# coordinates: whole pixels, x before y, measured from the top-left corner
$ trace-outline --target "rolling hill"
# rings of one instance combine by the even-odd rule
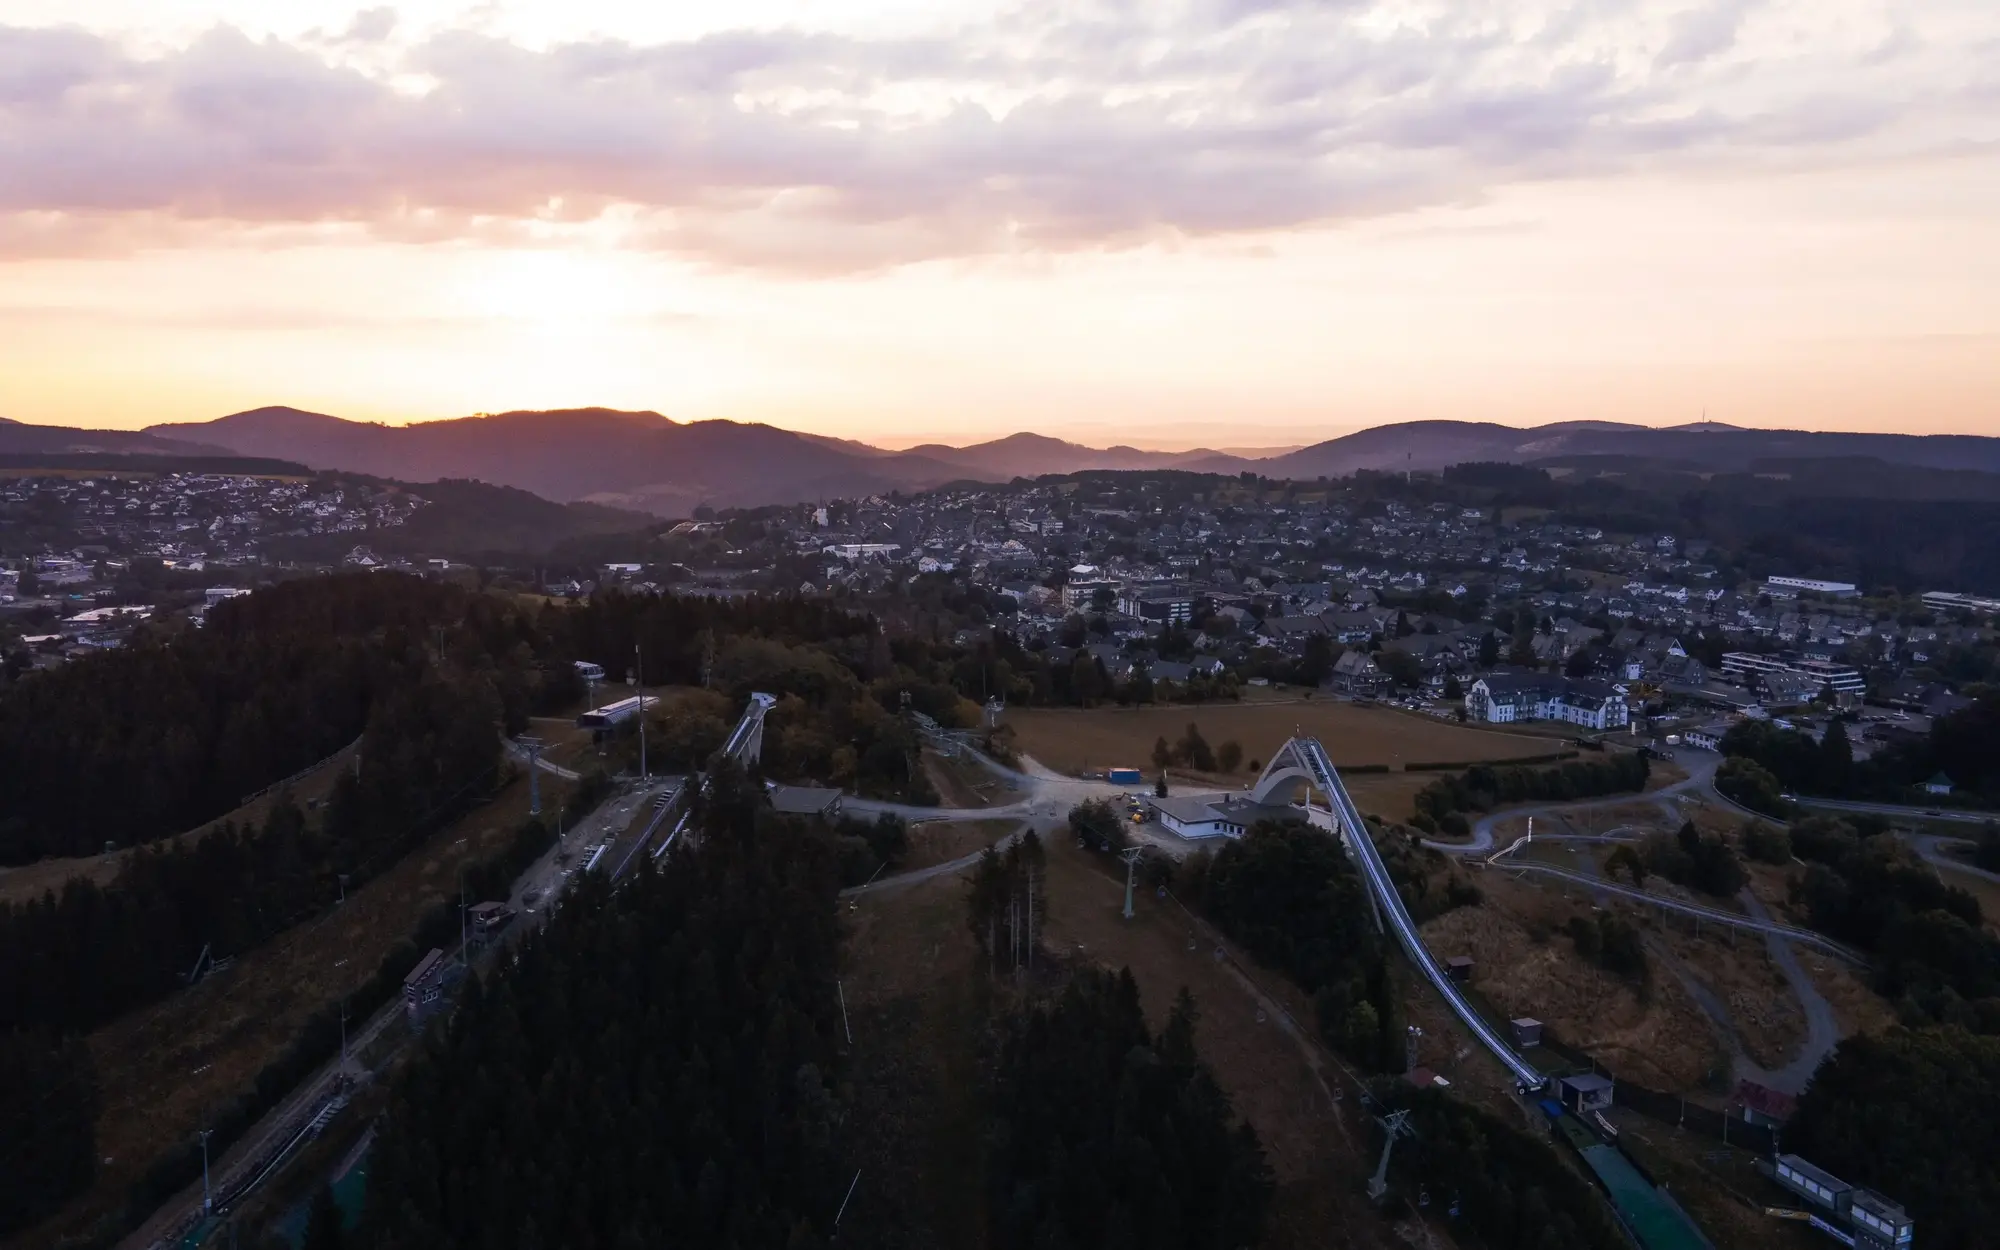
[[[1965,435],[1861,434],[1739,428],[1712,422],[1663,429],[1610,422],[1565,422],[1524,429],[1491,423],[1424,421],[1375,427],[1256,463],[1257,471],[1273,477],[1308,478],[1342,476],[1360,470],[1432,470],[1470,461],[1536,463],[1590,456],[1634,457],[1671,462],[1699,470],[1743,472],[1760,461],[1863,457],[1910,467],[2000,471],[2000,438]]]
[[[0,454],[27,455],[151,454],[212,456],[232,454],[220,444],[196,442],[142,431],[86,429],[69,427],[32,425],[0,417]]]
[[[2000,437],[1764,431],[1706,421],[1665,430],[1609,421],[1571,421],[1523,429],[1489,422],[1421,421],[1379,426],[1261,459],[1207,449],[1159,453],[1122,445],[1100,449],[1028,432],[961,447],[937,442],[895,452],[848,440],[732,421],[677,422],[656,412],[586,408],[496,413],[400,426],[361,422],[285,407],[265,407],[204,422],[156,425],[135,433],[0,423],[0,453],[219,454],[266,457],[411,482],[468,479],[524,490],[549,500],[589,502],[670,517],[686,515],[695,505],[746,506],[926,489],[957,480],[996,481],[1092,469],[1259,473],[1275,478],[1338,477],[1360,470],[1433,470],[1468,461],[1580,464],[1594,458],[1643,460],[1685,471],[1741,473],[1768,461],[1865,458],[1907,467],[2000,472]]]

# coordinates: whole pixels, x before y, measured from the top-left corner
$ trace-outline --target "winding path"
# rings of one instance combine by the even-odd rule
[[[1670,824],[1682,818],[1678,801],[1689,796],[1704,800],[1713,795],[1713,777],[1720,761],[1719,757],[1703,753],[1689,760],[1687,778],[1649,792],[1508,808],[1485,814],[1474,825],[1470,841],[1424,840],[1423,845],[1450,854],[1464,855],[1488,853],[1495,844],[1494,828],[1502,821],[1586,811],[1594,808],[1627,806],[1637,803],[1652,803]]]
[[[1797,1057],[1779,1069],[1764,1069],[1744,1058],[1739,1059],[1739,1074],[1794,1097],[1802,1091],[1820,1064],[1841,1040],[1841,1031],[1834,1012],[1797,960],[1792,944],[1767,929],[1765,936],[1769,956],[1785,977],[1799,1001],[1807,1022],[1807,1036]],[[1768,921],[1768,911],[1747,886],[1737,897],[1752,915]]]

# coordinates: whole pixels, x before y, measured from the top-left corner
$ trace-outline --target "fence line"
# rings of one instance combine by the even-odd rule
[[[354,740],[322,759],[241,799],[238,806],[243,806],[276,791],[291,785],[325,768],[340,756],[358,745],[363,739],[359,734]]]

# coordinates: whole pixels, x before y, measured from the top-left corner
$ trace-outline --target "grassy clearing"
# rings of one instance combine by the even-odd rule
[[[1778,1068],[1796,1058],[1808,1034],[1803,1010],[1784,975],[1771,960],[1766,942],[1750,934],[1736,934],[1719,926],[1703,929],[1699,937],[1684,928],[1661,926],[1651,936],[1674,954],[1723,1002],[1747,1056],[1761,1067]]]
[[[848,909],[844,994],[854,1039],[851,1055],[857,1161],[867,1175],[843,1228],[854,1243],[887,1247],[962,1246],[974,1250],[986,1244],[982,1087],[985,1046],[984,1011],[973,972],[977,951],[965,923],[964,882],[947,876],[894,892],[857,899]]]
[[[1548,739],[1474,729],[1381,708],[1317,699],[1300,701],[1131,708],[1066,709],[1034,708],[1009,710],[1006,718],[1018,734],[1019,749],[1051,768],[1071,774],[1114,767],[1136,767],[1152,773],[1151,752],[1157,738],[1178,739],[1192,722],[1213,746],[1234,739],[1242,746],[1245,762],[1238,784],[1255,776],[1248,761],[1266,761],[1285,741],[1299,732],[1318,737],[1337,766],[1379,764],[1395,768],[1409,762],[1499,761],[1547,754],[1556,747]]]
[[[452,898],[459,864],[502,849],[528,811],[526,776],[516,776],[494,800],[438,833],[383,873],[350,894],[343,905],[242,956],[231,971],[103,1027],[89,1037],[100,1080],[99,1150],[108,1159],[94,1185],[47,1228],[52,1233],[79,1229],[115,1208],[131,1184],[165,1151],[191,1138],[215,1108],[233,1098],[296,1037],[308,1016],[360,988],[394,944],[406,940],[428,908]],[[544,805],[562,802],[568,784],[544,775]]]
[[[1843,1036],[1864,1032],[1879,1034],[1898,1023],[1894,1008],[1871,987],[1868,973],[1809,947],[1801,945],[1795,948],[1798,960],[1815,986],[1832,1008]]]
[[[1747,1151],[1730,1148],[1715,1140],[1615,1107],[1608,1117],[1619,1130],[1621,1144],[1673,1194],[1720,1250],[1806,1250],[1827,1245],[1825,1237],[1806,1226],[1765,1216],[1761,1209],[1762,1204],[1783,1205],[1780,1192],[1756,1171],[1756,1157]]]
[[[1013,797],[1005,793],[1003,783],[985,768],[967,761],[948,759],[928,749],[923,752],[923,765],[926,775],[938,792],[943,805],[964,808],[986,807]]]
[[[1586,887],[1519,879],[1491,870],[1477,879],[1487,901],[1481,907],[1457,909],[1422,926],[1427,943],[1440,958],[1463,954],[1475,959],[1474,988],[1505,1017],[1530,1016],[1544,1021],[1557,1036],[1601,1058],[1615,1070],[1659,1089],[1698,1088],[1721,1061],[1720,1049],[1700,1008],[1667,970],[1656,969],[1650,985],[1641,989],[1584,961],[1562,930],[1570,918],[1592,912]],[[1635,910],[1630,915],[1644,927],[1652,923]]]
[[[1021,824],[1018,819],[1004,818],[991,820],[922,822],[909,827],[910,850],[898,870],[906,872],[952,861],[990,846]]]
[[[83,877],[105,886],[115,877],[131,848],[125,848],[94,856],[45,859],[36,863],[15,868],[0,868],[0,902],[24,902],[53,890],[59,892],[68,879]],[[281,794],[271,791],[213,820],[188,831],[148,844],[162,849],[195,842],[229,820],[241,826],[260,826]],[[302,807],[322,800],[329,794],[343,764],[350,762],[356,748],[351,746],[331,757],[327,765],[290,787],[289,793]]]
[[[1047,944],[1054,967],[1040,975],[1060,977],[1060,966],[1082,963],[1131,968],[1151,1023],[1161,1025],[1182,985],[1192,990],[1200,1011],[1196,1042],[1240,1113],[1257,1128],[1279,1182],[1265,1247],[1426,1245],[1421,1231],[1400,1232],[1369,1209],[1361,1186],[1372,1160],[1370,1130],[1355,1110],[1351,1087],[1338,1104],[1328,1094],[1346,1084],[1312,1034],[1310,1006],[1296,989],[1223,945],[1171,900],[1142,892],[1133,922],[1122,920],[1123,877],[1114,861],[1076,849],[1072,839],[1048,839]],[[985,1242],[983,1111],[976,1098],[986,1064],[985,1010],[975,969],[978,953],[965,924],[964,881],[950,877],[854,901],[848,913],[847,999],[855,1030],[854,1071],[863,1181],[842,1236],[879,1246],[983,1246]],[[1433,1224],[1431,1245],[1450,1245]]]
[[[1191,991],[1198,1007],[1197,1046],[1239,1113],[1256,1128],[1278,1183],[1264,1244],[1272,1248],[1427,1244],[1449,1245],[1437,1223],[1423,1230],[1413,1215],[1400,1226],[1384,1221],[1366,1201],[1361,1186],[1374,1161],[1372,1129],[1356,1107],[1353,1088],[1332,1055],[1318,1042],[1310,1003],[1302,992],[1278,975],[1260,969],[1206,925],[1194,920],[1174,900],[1141,891],[1132,921],[1122,920],[1123,880],[1114,860],[1077,849],[1073,841],[1056,837],[1049,842],[1049,945],[1064,957],[1133,970],[1151,1024],[1160,1026],[1183,985]],[[1346,1242],[1327,1240],[1335,1229]]]

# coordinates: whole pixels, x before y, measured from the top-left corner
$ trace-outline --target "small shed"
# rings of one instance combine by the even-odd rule
[[[1734,1100],[1745,1122],[1778,1128],[1789,1120],[1796,1109],[1796,1098],[1748,1079],[1738,1081]]]
[[[837,789],[776,784],[770,787],[769,797],[774,809],[782,814],[816,816],[828,821],[836,820],[840,816],[843,794]]]
[[[447,960],[442,949],[433,948],[419,962],[405,978],[404,995],[406,1007],[414,1013],[438,1001],[442,995],[442,989]]]
[[[1518,1048],[1526,1048],[1538,1046],[1541,1041],[1543,1026],[1541,1021],[1531,1018],[1524,1017],[1509,1020],[1513,1044]]]
[[[505,902],[487,901],[472,906],[469,910],[475,933],[484,936],[495,933],[506,926],[514,917],[515,913]]]
[[[1610,1077],[1595,1073],[1587,1073],[1562,1078],[1559,1083],[1560,1100],[1570,1111],[1580,1114],[1607,1109],[1613,1105],[1614,1082]]]
[[[1469,956],[1452,956],[1446,960],[1446,967],[1450,979],[1455,982],[1465,983],[1472,979],[1474,960]]]

